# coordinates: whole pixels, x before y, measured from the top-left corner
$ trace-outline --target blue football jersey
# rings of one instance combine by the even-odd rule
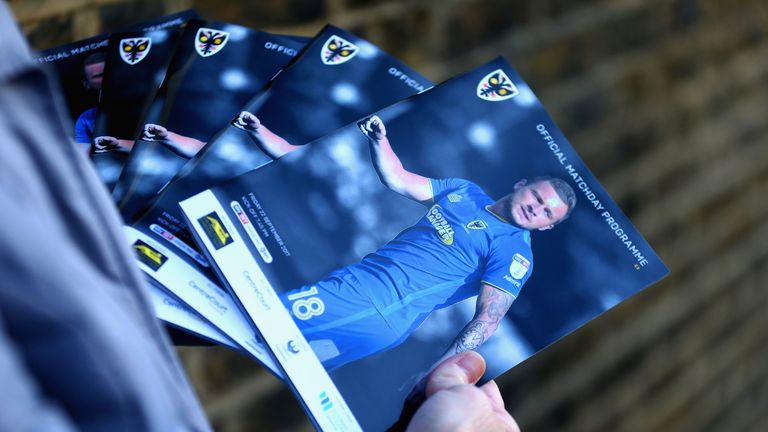
[[[361,287],[390,322],[402,319],[411,324],[414,317],[455,303],[478,294],[481,281],[516,296],[532,272],[532,256],[529,231],[508,223],[489,211],[487,207],[495,202],[478,185],[463,179],[431,179],[433,194],[432,204],[426,214],[413,226],[400,233],[396,238],[348,269],[360,282]]]
[[[292,313],[296,322],[325,366],[330,369],[399,344],[433,311],[456,303],[479,294],[480,283],[487,283],[516,297],[532,270],[532,256],[529,232],[503,220],[487,209],[494,202],[479,186],[465,179],[431,179],[433,198],[428,211],[415,225],[405,230],[375,252],[366,256],[358,263],[339,270],[313,285],[281,294],[284,304]]]

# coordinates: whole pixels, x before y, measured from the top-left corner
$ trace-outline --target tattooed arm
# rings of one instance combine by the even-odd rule
[[[471,321],[462,329],[442,357],[433,364],[429,371],[414,377],[416,383],[407,398],[407,404],[418,406],[423,399],[429,373],[444,361],[462,352],[475,350],[493,335],[514,300],[512,295],[490,285],[483,283],[477,300],[475,314]]]
[[[475,316],[460,332],[454,341],[443,356],[434,364],[439,364],[444,360],[458,353],[476,349],[492,336],[514,300],[513,296],[490,285],[483,283],[477,300]]]

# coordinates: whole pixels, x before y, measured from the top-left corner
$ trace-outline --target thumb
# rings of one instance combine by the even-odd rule
[[[474,384],[481,378],[484,373],[486,368],[485,361],[481,355],[473,351],[467,351],[448,358],[435,368],[429,377],[426,388],[426,395],[428,398],[439,391],[449,389],[456,386],[468,384]]]

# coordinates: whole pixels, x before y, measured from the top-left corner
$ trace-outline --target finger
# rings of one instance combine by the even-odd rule
[[[375,115],[371,117],[371,121],[372,127],[376,128],[376,130],[380,132],[383,131],[383,122],[379,117]]]
[[[435,368],[429,377],[426,388],[426,394],[428,398],[435,393],[442,390],[446,390],[459,385],[476,383],[482,376],[485,370],[485,361],[480,355],[472,351],[468,351],[448,358]]]
[[[520,432],[519,426],[509,412],[505,411],[496,411],[496,418],[500,421],[505,425],[508,432]]]
[[[499,410],[504,411],[504,402],[497,385],[492,379],[480,387],[481,391],[487,396],[492,406],[495,410]]]
[[[254,128],[258,128],[260,125],[261,124],[260,121],[257,116],[251,113],[247,113],[249,114],[248,118]]]
[[[486,364],[484,358],[478,353],[474,351],[467,351],[455,357],[459,357],[458,362],[459,366],[467,372],[468,379],[468,383],[473,384],[478,382],[485,372],[486,368]]]

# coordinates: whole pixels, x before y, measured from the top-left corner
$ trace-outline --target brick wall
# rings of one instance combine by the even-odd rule
[[[768,225],[760,223],[768,213],[768,4],[763,0],[596,0],[575,2],[560,0],[426,0],[418,1],[310,0],[256,1],[232,0],[10,0],[34,47],[43,48],[93,34],[120,24],[195,5],[202,15],[281,32],[311,35],[328,22],[353,30],[438,81],[504,54],[530,84],[584,159],[673,271],[669,277],[501,377],[499,381],[510,409],[526,431],[768,431]],[[216,428],[223,431],[260,430],[312,430],[290,395],[277,381],[247,359],[221,349],[182,349],[181,353]]]

